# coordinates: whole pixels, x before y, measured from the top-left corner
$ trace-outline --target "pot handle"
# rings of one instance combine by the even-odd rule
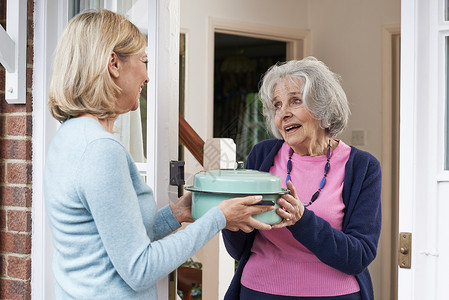
[[[259,202],[252,205],[258,206],[261,205],[274,206],[275,204],[275,202],[271,200],[262,200]]]
[[[235,163],[235,167],[234,169],[236,170],[245,169],[244,164],[244,162],[243,161],[239,161]]]

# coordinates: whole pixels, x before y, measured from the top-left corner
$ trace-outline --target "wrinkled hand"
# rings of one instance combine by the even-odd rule
[[[186,191],[184,195],[179,198],[176,202],[170,204],[170,208],[171,208],[173,214],[179,223],[188,222],[193,222],[192,212],[191,208],[192,202],[192,193],[188,191]]]
[[[293,225],[300,220],[304,212],[304,207],[298,196],[295,188],[291,181],[287,181],[287,187],[290,191],[290,194],[286,194],[281,196],[277,201],[277,202],[281,207],[277,209],[276,213],[284,219],[276,224],[272,225],[272,228],[280,228]]]
[[[238,231],[239,229],[247,233],[251,232],[255,229],[262,230],[267,230],[271,229],[271,225],[266,224],[255,219],[251,216],[254,215],[275,209],[271,206],[254,205],[262,200],[262,196],[249,196],[247,197],[239,198],[235,198],[227,200],[221,202],[218,206],[223,213],[226,219],[226,229],[233,231]]]

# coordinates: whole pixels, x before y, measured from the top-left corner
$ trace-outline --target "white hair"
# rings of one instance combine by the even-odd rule
[[[348,101],[345,93],[340,84],[340,77],[334,73],[322,62],[311,56],[300,60],[293,60],[283,63],[276,64],[269,68],[263,77],[259,93],[263,106],[263,113],[266,119],[267,126],[276,138],[283,138],[275,125],[275,108],[272,102],[275,89],[278,83],[284,79],[289,79],[298,84],[301,83],[303,87],[303,102],[305,107],[314,118],[319,121],[321,128],[325,129],[331,137],[335,137],[346,128],[350,112]]]

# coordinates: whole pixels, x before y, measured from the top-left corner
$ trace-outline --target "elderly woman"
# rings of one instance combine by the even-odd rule
[[[375,259],[381,226],[381,172],[379,162],[370,154],[347,145],[342,141],[335,138],[346,126],[350,112],[347,99],[337,77],[324,64],[311,56],[302,60],[273,65],[265,74],[260,90],[260,96],[268,126],[278,139],[267,140],[255,145],[248,158],[247,168],[265,171],[278,175],[290,190],[290,194],[278,199],[278,204],[283,208],[276,211],[284,219],[268,231],[255,231],[250,233],[223,231],[224,241],[230,255],[240,263],[225,299],[352,299],[374,299],[372,285],[367,266]]]
[[[253,227],[260,230],[272,228],[252,218],[252,215],[273,209],[269,207],[249,206],[260,201],[261,196],[252,196],[227,200],[184,229],[176,232],[182,222],[191,221],[191,193],[187,194],[174,203],[158,210],[151,190],[142,179],[129,153],[112,134],[114,122],[118,115],[137,109],[141,89],[148,81],[146,65],[148,60],[145,52],[146,40],[136,27],[124,17],[106,10],[83,12],[72,19],[62,36],[56,51],[49,96],[49,108],[53,116],[62,123],[49,147],[44,174],[44,187],[47,212],[52,230],[54,245],[53,272],[56,280],[55,291],[56,299],[157,299],[156,282],[178,267],[222,229],[251,231]]]

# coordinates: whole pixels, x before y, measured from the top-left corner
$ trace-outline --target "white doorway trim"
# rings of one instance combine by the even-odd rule
[[[398,208],[397,187],[393,186],[397,183],[397,179],[393,175],[398,173],[397,157],[399,149],[399,138],[393,130],[398,130],[399,122],[398,110],[399,108],[399,96],[394,94],[399,88],[397,75],[393,71],[394,64],[398,63],[393,56],[393,51],[397,50],[393,42],[394,38],[400,37],[400,25],[386,25],[382,27],[382,158],[381,162],[382,168],[382,230],[380,243],[381,273],[380,299],[395,299],[397,294],[397,253],[396,255],[398,232]]]
[[[33,163],[32,198],[32,231],[31,266],[32,273],[31,278],[31,296],[32,300],[53,299],[53,292],[54,280],[51,267],[51,259],[53,251],[51,235],[45,211],[43,192],[43,172],[46,152],[51,139],[59,124],[50,114],[47,105],[49,81],[54,50],[63,26],[66,1],[46,0],[35,1],[34,10],[34,57],[32,93],[33,101],[33,132],[32,136],[33,152],[32,165]]]

